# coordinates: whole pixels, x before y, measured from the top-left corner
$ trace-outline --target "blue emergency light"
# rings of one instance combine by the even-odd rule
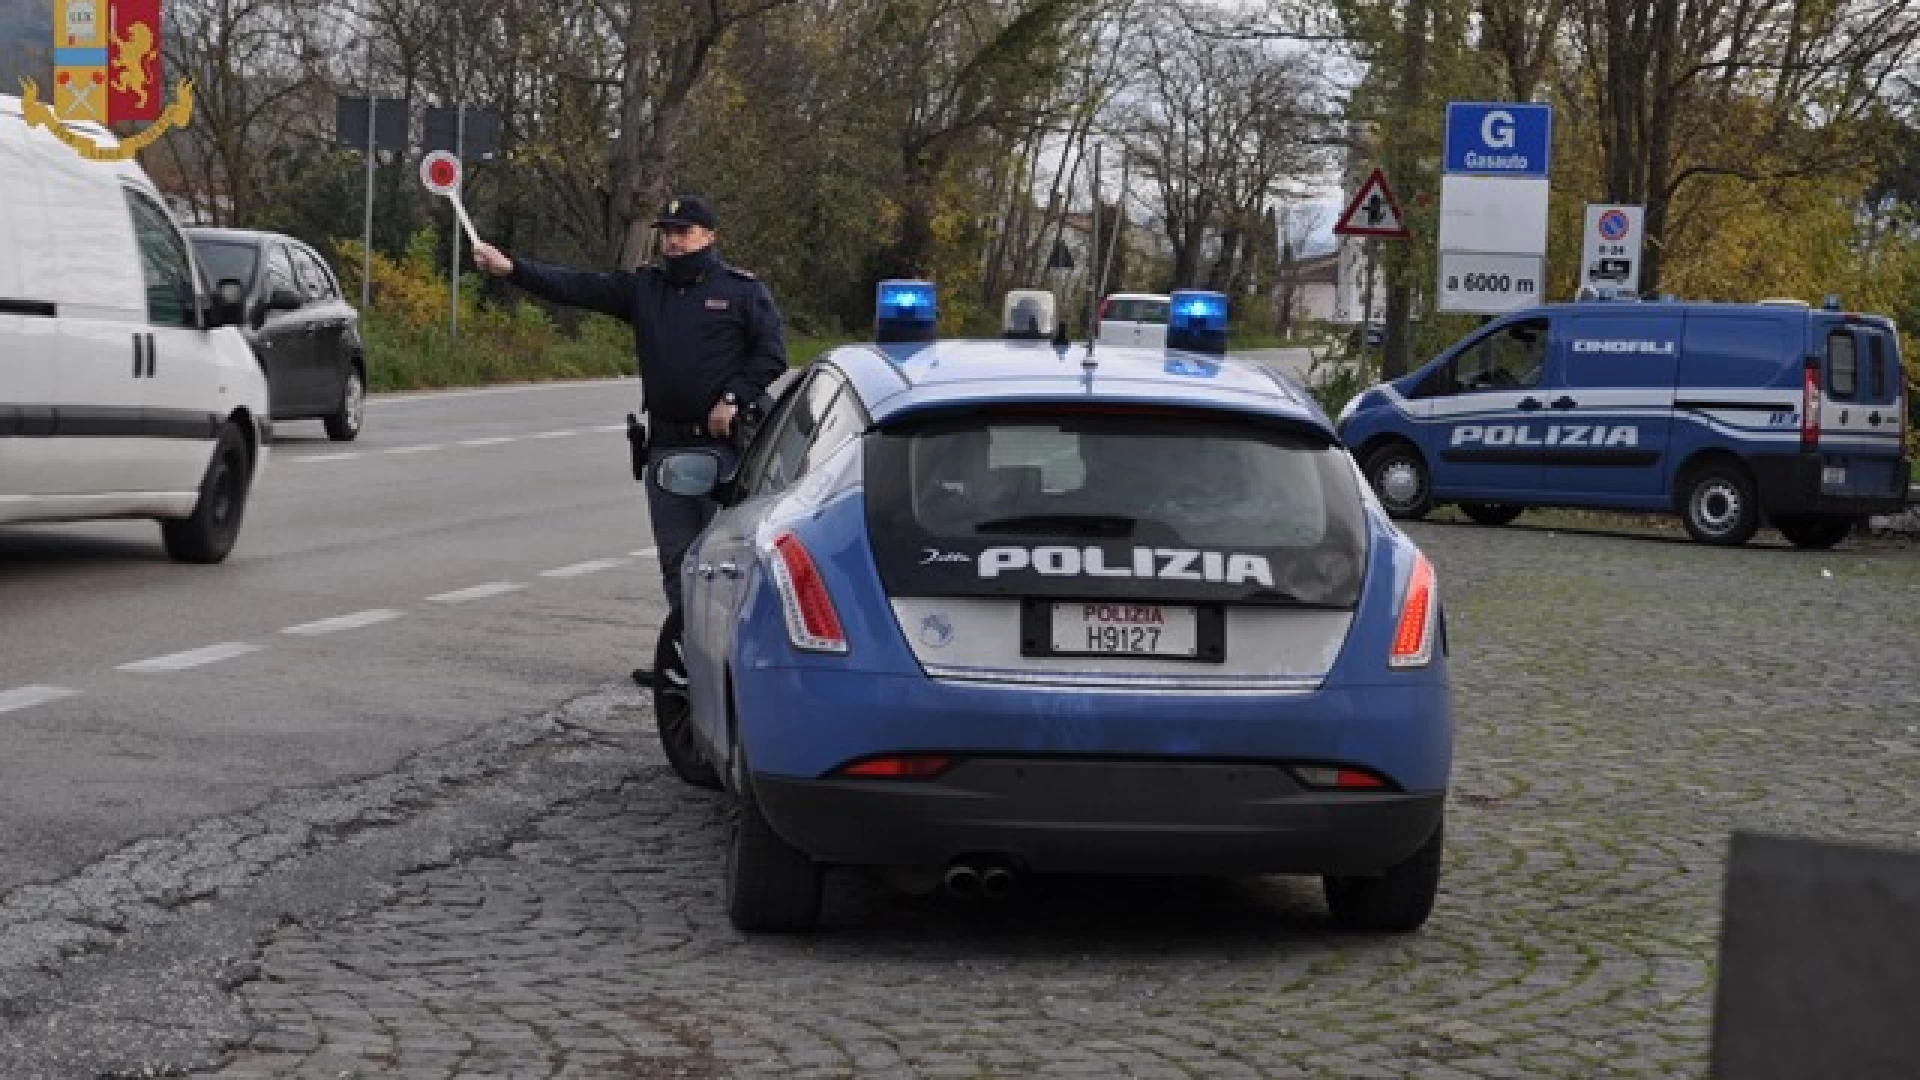
[[[936,287],[930,282],[914,280],[889,280],[880,282],[877,289],[875,339],[877,343],[930,341],[934,339],[938,308]]]
[[[1223,355],[1227,347],[1229,303],[1226,294],[1210,291],[1184,290],[1171,293],[1167,338],[1167,348]]]

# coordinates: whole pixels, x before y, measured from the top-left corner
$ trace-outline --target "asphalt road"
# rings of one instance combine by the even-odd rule
[[[629,472],[623,417],[638,396],[627,382],[517,388],[375,399],[358,443],[330,444],[315,420],[283,425],[231,560],[214,568],[170,563],[150,522],[0,527],[0,822],[0,894],[24,883],[53,881],[140,836],[169,833],[192,821],[253,806],[280,789],[384,772],[410,753],[447,742],[502,718],[529,714],[620,676],[649,651],[660,617],[657,571],[643,502]]]

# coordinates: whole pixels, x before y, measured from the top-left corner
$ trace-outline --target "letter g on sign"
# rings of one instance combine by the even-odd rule
[[[1502,110],[1495,110],[1486,114],[1481,123],[1481,134],[1484,145],[1490,149],[1512,149],[1515,144],[1515,120],[1512,113]]]

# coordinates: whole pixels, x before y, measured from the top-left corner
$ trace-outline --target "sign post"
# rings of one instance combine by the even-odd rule
[[[1453,102],[1448,104],[1438,250],[1437,310],[1494,315],[1540,302],[1544,293],[1552,132],[1552,107],[1544,104]]]

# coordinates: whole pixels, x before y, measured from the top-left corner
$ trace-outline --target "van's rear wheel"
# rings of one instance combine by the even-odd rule
[[[1460,503],[1459,508],[1470,519],[1481,526],[1496,527],[1507,525],[1516,519],[1524,512],[1524,508],[1506,504],[1484,503]]]
[[[229,423],[220,432],[192,514],[189,518],[161,521],[163,542],[168,555],[176,561],[201,564],[218,564],[227,557],[235,543],[241,527],[250,483],[251,467],[245,439],[237,427]]]
[[[1365,474],[1377,497],[1390,516],[1397,519],[1420,519],[1432,509],[1432,489],[1429,471],[1419,451],[1409,443],[1395,441],[1375,450],[1367,457],[1364,469]]]
[[[1848,537],[1854,529],[1854,520],[1850,518],[1791,516],[1776,518],[1773,523],[1776,529],[1794,546],[1801,549],[1818,550],[1830,549]]]
[[[1753,483],[1743,467],[1732,461],[1710,461],[1689,471],[1681,487],[1683,498],[1681,513],[1685,527],[1695,541],[1717,546],[1738,546],[1747,542],[1758,529],[1760,516]]]

